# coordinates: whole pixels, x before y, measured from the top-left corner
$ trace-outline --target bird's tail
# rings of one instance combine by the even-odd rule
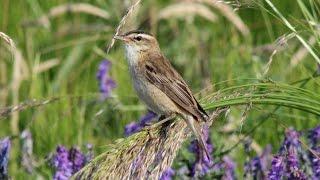
[[[191,129],[197,140],[199,144],[200,149],[203,154],[204,151],[208,159],[210,159],[210,155],[207,149],[205,141],[203,138],[202,132],[201,129],[200,122],[194,119],[192,116],[186,115],[184,119],[185,119],[188,125]]]

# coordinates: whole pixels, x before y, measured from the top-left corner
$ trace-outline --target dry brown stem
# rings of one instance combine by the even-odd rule
[[[17,48],[16,47],[14,41],[13,42],[12,38],[9,38],[11,37],[6,34],[2,32],[0,32],[0,38],[1,38],[13,49]]]
[[[233,23],[236,28],[245,36],[251,35],[249,29],[244,23],[241,19],[233,10],[230,6],[226,4],[222,1],[214,0],[193,0],[193,1],[205,3],[220,11],[222,15],[224,15],[229,21]]]
[[[191,15],[198,15],[212,22],[215,22],[217,18],[215,14],[206,6],[200,3],[190,2],[180,2],[182,3],[178,3],[172,4],[160,10],[159,14],[158,15],[158,19],[169,19],[178,17],[179,18],[185,18]]]
[[[122,18],[119,24],[116,29],[116,31],[107,49],[107,53],[109,53],[110,50],[113,46],[115,41],[114,37],[120,34],[120,31],[121,29],[126,23],[127,18],[133,13],[135,8],[140,4],[141,0],[137,0],[132,6],[131,5],[127,12]]]
[[[99,17],[105,19],[109,19],[110,17],[109,13],[104,10],[90,4],[84,3],[69,3],[71,4],[67,4],[59,5],[50,9],[50,11],[46,14],[35,20],[26,22],[22,25],[26,26],[39,25],[46,27],[50,27],[50,23],[49,19],[55,17],[62,15],[66,13],[83,13],[88,14]]]

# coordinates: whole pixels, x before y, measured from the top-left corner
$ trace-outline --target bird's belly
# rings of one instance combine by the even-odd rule
[[[142,80],[141,78],[137,77],[134,80],[134,87],[140,99],[147,105],[149,109],[158,114],[162,115],[166,115],[172,113],[177,113],[180,111],[179,110],[175,103],[165,94],[159,89],[157,87],[150,83],[146,80]]]

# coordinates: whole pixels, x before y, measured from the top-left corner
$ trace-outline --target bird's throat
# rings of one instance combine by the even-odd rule
[[[125,46],[127,61],[128,61],[128,65],[131,66],[136,66],[138,64],[139,58],[139,51],[133,46],[127,45]]]

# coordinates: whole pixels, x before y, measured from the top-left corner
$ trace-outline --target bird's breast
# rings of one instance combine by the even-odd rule
[[[147,105],[148,109],[149,109],[158,114],[165,115],[169,114],[173,112],[175,113],[179,113],[179,109],[175,104],[167,95],[154,85],[148,81],[145,75],[141,66],[143,63],[142,59],[147,57],[142,57],[141,54],[136,52],[136,49],[133,48],[128,46],[126,49],[126,54],[128,62],[130,74],[132,78],[132,80],[134,84],[134,88],[139,98]]]
[[[172,113],[178,113],[179,111],[178,107],[175,104],[169,97],[154,85],[149,82],[144,76],[143,78],[143,73],[140,73],[135,70],[130,70],[132,76],[133,84],[134,82],[134,87],[137,93],[139,98],[147,105],[149,109],[158,114],[165,115]]]

